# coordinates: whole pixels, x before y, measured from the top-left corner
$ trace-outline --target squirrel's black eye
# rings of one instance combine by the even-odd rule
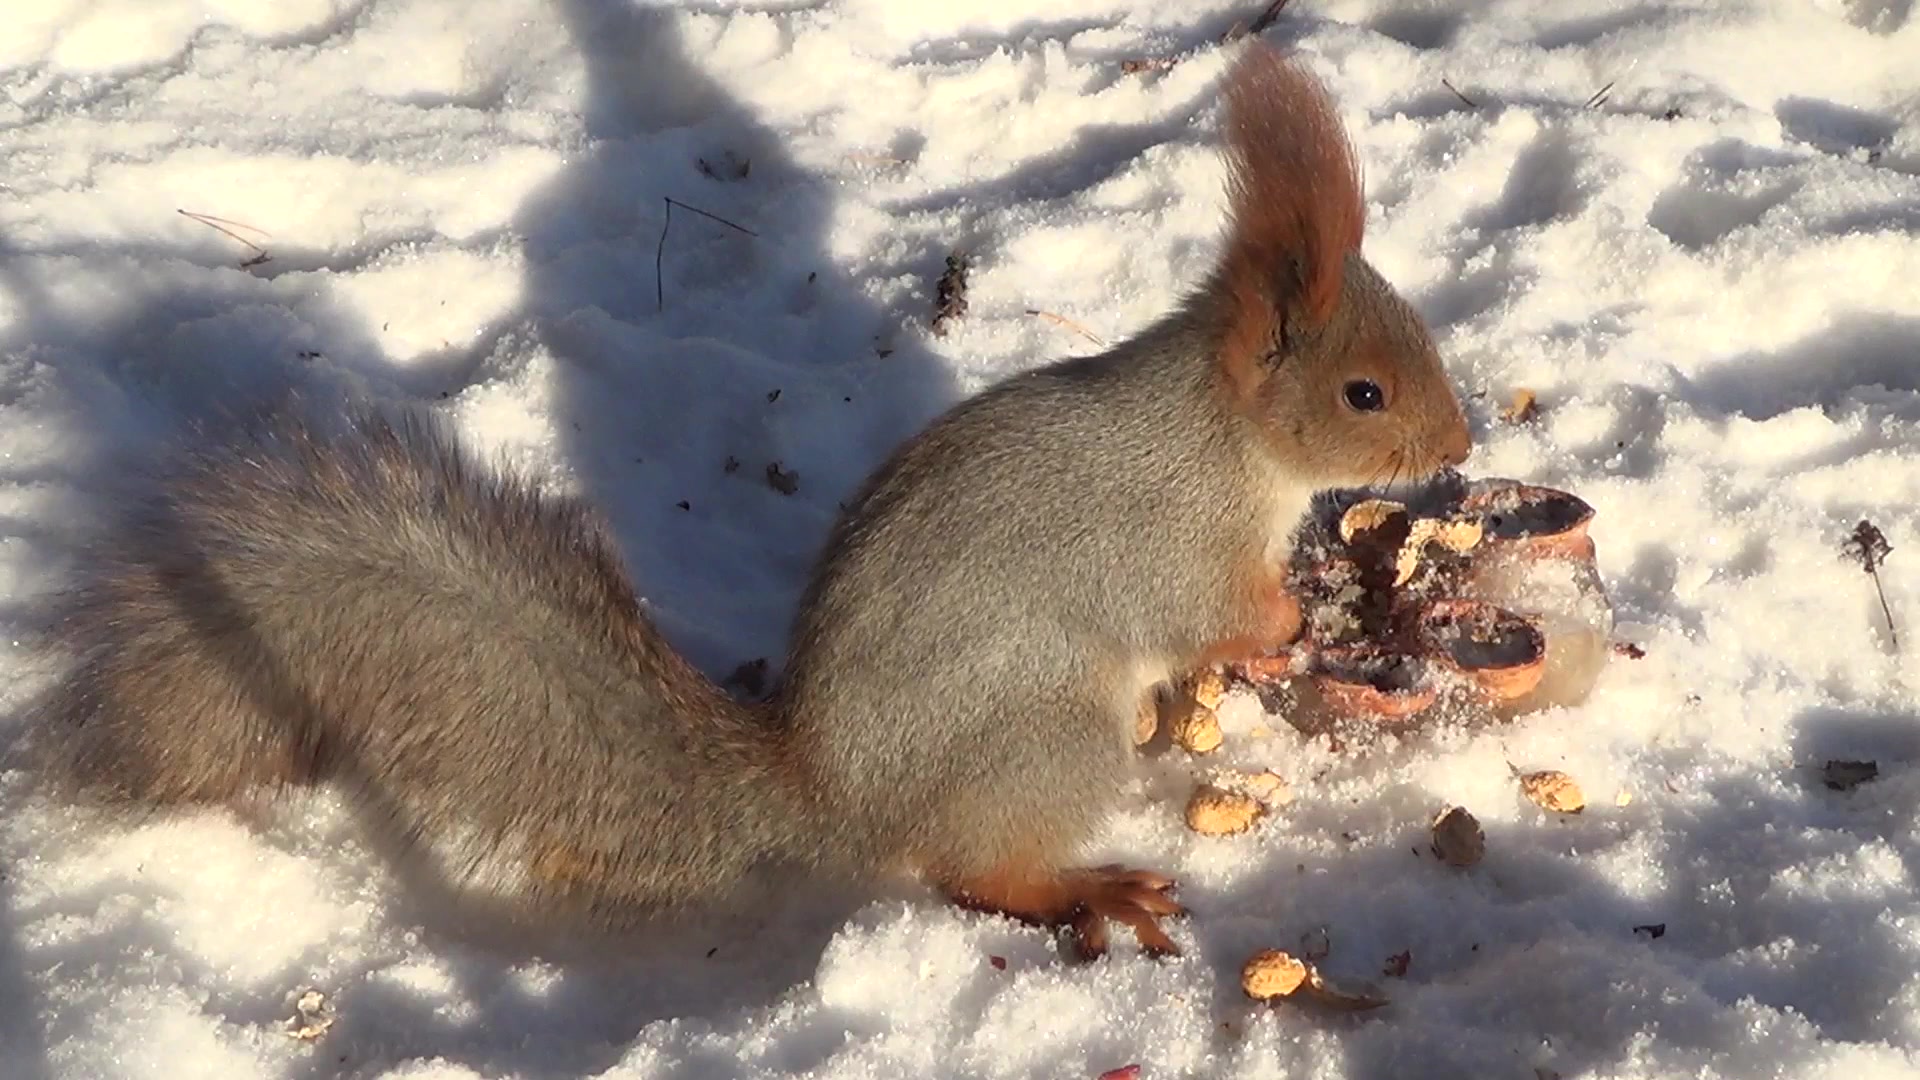
[[[1375,382],[1363,379],[1351,381],[1345,384],[1343,392],[1345,402],[1356,411],[1363,412],[1379,411],[1385,407],[1385,396],[1381,388]]]

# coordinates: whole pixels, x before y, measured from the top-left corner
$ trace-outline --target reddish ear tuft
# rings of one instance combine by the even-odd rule
[[[1251,363],[1269,347],[1280,320],[1290,306],[1318,324],[1331,316],[1341,291],[1344,257],[1361,246],[1365,212],[1354,153],[1329,96],[1315,76],[1271,47],[1254,44],[1235,65],[1225,83],[1231,226],[1222,264],[1223,283],[1232,299],[1229,358]]]

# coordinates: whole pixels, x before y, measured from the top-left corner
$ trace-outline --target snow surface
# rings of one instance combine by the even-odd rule
[[[1200,839],[1178,820],[1188,763],[1160,763],[1094,853],[1176,873],[1193,910],[1180,960],[1063,965],[1046,934],[904,894],[845,898],[613,944],[469,931],[458,913],[415,897],[327,796],[255,825],[223,812],[110,824],[25,796],[19,770],[0,776],[0,1073],[8,1077],[1089,1077],[1133,1063],[1144,1077],[1920,1076],[1920,397],[1920,21],[1910,0],[1698,0],[1687,2],[1300,0],[1265,36],[1299,46],[1336,93],[1366,167],[1370,257],[1430,318],[1481,440],[1468,470],[1569,487],[1596,505],[1599,562],[1640,660],[1614,659],[1589,702],[1492,730],[1456,730],[1340,751],[1230,709],[1228,760],[1277,768],[1298,797],[1249,837]],[[14,0],[0,32],[0,607],[7,706],[44,684],[27,609],[70,568],[67,547],[123,454],[150,453],[185,421],[290,385],[439,401],[478,444],[605,505],[671,637],[716,675],[778,650],[809,557],[862,472],[937,409],[1009,372],[1128,335],[1203,273],[1220,233],[1215,82],[1233,55],[1217,39],[1262,6],[1247,0],[704,0],[648,7],[610,0]],[[1236,986],[1245,955],[1325,933],[1330,974],[1379,982],[1393,1004],[1365,1017],[1251,1007]],[[1462,873],[1421,854],[1428,816],[1448,802],[1468,806],[1488,829],[1487,861]],[[1593,803],[1581,817],[1552,818],[1520,797],[1507,764],[1573,773]],[[934,281],[955,247],[975,253],[968,314],[943,338],[928,333]],[[1863,516],[1894,546],[1882,583],[1901,632],[1896,649],[1868,578],[1839,553]],[[336,1023],[311,1043],[284,1034],[303,990],[324,991]],[[1827,758],[1876,760],[1879,778],[1845,793],[1819,782]],[[1514,386],[1536,389],[1544,412],[1525,427],[1496,419]],[[271,256],[243,269],[255,250],[176,211],[215,215]],[[751,230],[751,236],[680,208],[660,241],[669,196]],[[799,474],[791,496],[764,482],[768,462]]]

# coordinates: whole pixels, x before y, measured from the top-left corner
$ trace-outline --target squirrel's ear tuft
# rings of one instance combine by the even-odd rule
[[[1272,348],[1285,318],[1301,315],[1316,326],[1332,315],[1341,293],[1344,258],[1361,245],[1365,211],[1354,153],[1328,94],[1312,74],[1271,47],[1254,43],[1226,77],[1226,147],[1231,223],[1220,269],[1220,282],[1230,298],[1229,362],[1254,363]]]

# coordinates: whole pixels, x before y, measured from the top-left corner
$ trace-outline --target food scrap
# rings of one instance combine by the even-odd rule
[[[1463,807],[1454,806],[1446,809],[1436,816],[1431,825],[1433,851],[1440,859],[1450,865],[1463,868],[1475,865],[1483,858],[1485,851],[1484,831],[1475,817]]]
[[[1184,703],[1187,707],[1173,717],[1170,734],[1173,741],[1183,749],[1195,754],[1206,754],[1218,749],[1223,741],[1223,734],[1217,715],[1212,708],[1191,700]]]
[[[295,1003],[296,1016],[288,1020],[286,1033],[289,1037],[306,1042],[316,1041],[330,1029],[336,1019],[333,1008],[322,991],[315,989],[309,989],[300,994]]]
[[[1188,686],[1188,695],[1192,700],[1208,709],[1217,709],[1224,700],[1227,693],[1227,683],[1221,672],[1215,668],[1205,668],[1193,675]]]
[[[1251,999],[1263,1001],[1290,995],[1307,982],[1309,969],[1307,964],[1283,951],[1267,949],[1254,954],[1243,966],[1242,977],[1243,990]]]
[[[1584,795],[1577,783],[1565,773],[1555,770],[1542,770],[1522,775],[1519,779],[1523,791],[1532,802],[1550,811],[1567,814],[1578,814],[1584,809],[1585,803]]]
[[[1242,990],[1253,1000],[1267,1002],[1307,995],[1320,1004],[1343,1011],[1357,1011],[1377,1008],[1388,1004],[1387,999],[1370,990],[1358,991],[1342,988],[1332,983],[1311,963],[1280,950],[1266,949],[1256,953],[1242,966]]]
[[[1530,422],[1538,416],[1537,396],[1533,390],[1521,386],[1512,392],[1509,405],[1501,412],[1502,419],[1509,423],[1520,424]]]
[[[1205,835],[1216,836],[1231,835],[1246,831],[1266,813],[1266,807],[1254,797],[1210,784],[1201,784],[1193,791],[1185,811],[1185,821],[1192,831]]]
[[[1355,504],[1344,513],[1339,524],[1339,531],[1342,541],[1349,544],[1353,543],[1356,536],[1382,528],[1393,522],[1407,517],[1407,509],[1403,504],[1389,500],[1371,499]]]
[[[1269,770],[1239,774],[1232,782],[1248,794],[1269,806],[1281,806],[1291,803],[1293,799],[1292,789],[1281,776]]]

